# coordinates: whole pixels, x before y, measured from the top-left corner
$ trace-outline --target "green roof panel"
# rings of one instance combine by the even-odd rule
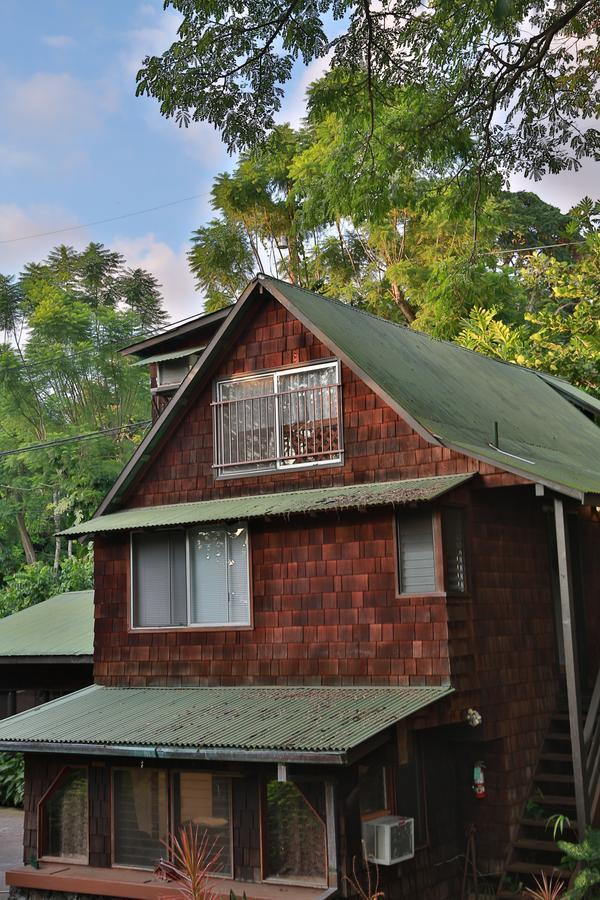
[[[336,754],[340,763],[353,750],[382,731],[452,692],[451,686],[405,687],[311,687],[307,686],[165,687],[127,688],[94,686],[0,721],[0,749],[30,749],[56,753],[56,744],[72,745],[72,752],[129,753],[133,755],[163,757],[182,755],[228,759],[258,753],[265,757]]]
[[[431,500],[458,486],[471,478],[471,473],[391,482],[375,483],[287,492],[127,509],[97,517],[67,529],[60,534],[72,536],[148,527],[242,520],[260,517],[386,505],[400,505]]]
[[[141,366],[153,363],[157,363],[182,358],[196,354],[198,354],[206,348],[206,342],[202,345],[181,350],[168,352],[152,356],[145,357],[131,364],[134,366]]]
[[[519,473],[532,480],[562,487],[573,493],[600,493],[600,432],[597,426],[570,402],[567,396],[586,395],[559,379],[542,378],[534,370],[492,359],[449,342],[436,340],[424,334],[268,276],[259,276],[259,280],[325,341],[343,353],[349,364],[359,370],[428,432],[445,445]],[[589,398],[590,406],[599,406],[593,398]],[[496,422],[499,443],[495,447]]]
[[[94,591],[83,591],[62,593],[42,602],[0,619],[0,658],[31,657],[83,656],[93,656],[94,606]]]

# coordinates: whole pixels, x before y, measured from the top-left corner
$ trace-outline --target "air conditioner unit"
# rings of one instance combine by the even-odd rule
[[[372,862],[381,865],[391,865],[399,863],[414,856],[414,819],[397,816],[383,816],[362,822],[362,838],[365,845],[367,858]]]

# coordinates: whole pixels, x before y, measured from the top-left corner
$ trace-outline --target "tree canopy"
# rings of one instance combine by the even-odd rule
[[[413,112],[393,138],[405,146],[437,142],[451,120],[460,121],[473,140],[478,179],[491,171],[522,172],[535,177],[578,166],[582,157],[598,155],[600,132],[593,125],[600,101],[597,42],[600,19],[600,0],[472,0],[466,3],[444,0],[425,5],[419,0],[295,0],[282,4],[269,0],[248,0],[235,4],[219,0],[164,0],[183,17],[176,41],[159,56],[146,56],[137,77],[137,92],[157,98],[162,114],[185,126],[194,121],[208,121],[220,129],[229,149],[241,150],[257,144],[273,131],[296,60],[306,63],[330,55],[330,69],[351,74],[336,85],[337,104],[350,104],[361,94],[369,110],[369,121],[357,136],[364,146],[372,144],[375,124],[400,89]]]

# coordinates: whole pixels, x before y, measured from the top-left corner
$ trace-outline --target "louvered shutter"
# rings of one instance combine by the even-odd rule
[[[398,548],[400,589],[403,594],[421,594],[434,592],[437,588],[436,581],[433,531],[431,511],[424,512],[402,513],[398,519]]]
[[[182,530],[133,533],[132,541],[134,600],[134,627],[157,627],[182,624],[186,624],[186,595],[185,534]]]
[[[443,534],[445,578],[445,588],[448,593],[464,593],[466,589],[466,580],[463,513],[461,509],[455,508],[446,508],[443,513]]]

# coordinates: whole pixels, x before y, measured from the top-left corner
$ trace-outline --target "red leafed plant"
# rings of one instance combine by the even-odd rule
[[[200,832],[197,825],[187,824],[181,828],[178,836],[172,835],[170,843],[172,860],[161,859],[154,873],[159,877],[176,884],[175,893],[165,894],[162,900],[177,900],[182,897],[186,900],[218,900],[219,894],[211,882],[211,878],[218,870],[218,863],[221,851],[215,849],[215,842],[210,842],[206,830]]]
[[[533,900],[560,900],[564,895],[564,883],[560,880],[555,880],[547,877],[545,873],[541,873],[541,879],[535,878],[536,888],[525,888],[525,894]]]

